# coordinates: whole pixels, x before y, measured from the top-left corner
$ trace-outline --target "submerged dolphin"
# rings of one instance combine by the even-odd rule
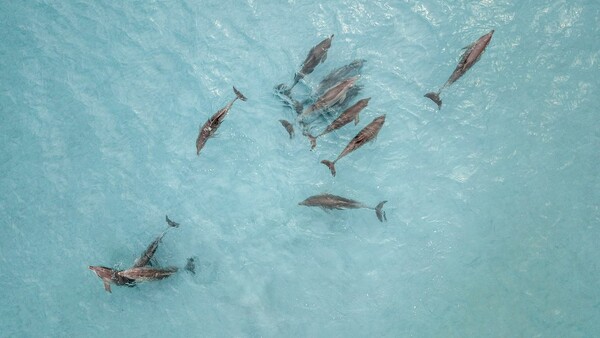
[[[198,137],[196,141],[197,154],[198,156],[201,149],[202,149],[209,138],[214,135],[217,130],[223,121],[226,115],[232,106],[234,102],[238,99],[245,101],[248,99],[245,96],[234,87],[233,86],[233,90],[236,95],[236,97],[223,108],[216,112],[212,117],[208,119],[204,125],[200,128]]]
[[[299,117],[298,116],[299,120],[303,120],[309,115],[315,111],[317,111],[329,108],[337,103],[343,102],[346,98],[349,89],[353,87],[358,79],[358,75],[344,80],[338,83],[329,89],[317,99],[317,101],[309,107],[305,109]]]
[[[339,210],[344,209],[352,209],[365,208],[375,210],[377,218],[382,222],[387,220],[385,212],[382,209],[383,205],[388,201],[383,201],[379,203],[376,207],[371,207],[357,201],[339,196],[330,194],[322,194],[318,195],[312,196],[303,201],[299,203],[299,205],[320,207],[323,209],[335,209]]]
[[[284,91],[289,94],[295,85],[302,79],[307,75],[313,72],[317,65],[324,62],[327,58],[327,54],[328,50],[331,46],[332,40],[334,36],[333,33],[331,36],[325,39],[311,49],[302,65],[301,70],[295,74],[292,86],[288,89]]]
[[[456,81],[470,69],[479,59],[485,50],[491,39],[494,32],[492,29],[490,32],[482,36],[476,41],[470,45],[464,48],[466,50],[461,57],[460,61],[451,75],[443,86],[436,92],[430,92],[424,95],[426,97],[430,99],[438,105],[438,109],[441,109],[442,101],[439,96],[442,90]]]
[[[344,126],[353,120],[355,121],[355,126],[359,121],[359,114],[368,104],[370,98],[360,100],[352,106],[346,110],[330,124],[327,126],[325,130],[316,136],[313,136],[309,133],[304,133],[309,139],[311,143],[311,149],[314,149],[316,146],[316,139],[321,136],[338,129]]]
[[[136,260],[133,266],[134,268],[141,267],[145,266],[149,264],[157,249],[160,242],[167,231],[173,227],[178,227],[179,224],[170,220],[166,215],[166,221],[169,227],[151,243],[143,253],[141,257]]]
[[[351,140],[345,148],[338,156],[334,161],[323,160],[320,162],[328,166],[333,176],[337,175],[336,174],[335,164],[338,160],[372,140],[377,136],[385,121],[385,114],[376,118],[370,123],[366,126]]]
[[[323,79],[318,86],[315,91],[316,96],[319,96],[325,92],[329,88],[343,80],[348,77],[358,75],[366,60],[362,59],[357,59],[348,64],[333,70],[325,77]]]

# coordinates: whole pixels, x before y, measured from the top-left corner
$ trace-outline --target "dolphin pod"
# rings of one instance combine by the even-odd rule
[[[132,267],[124,270],[119,270],[103,266],[89,266],[89,269],[93,271],[103,281],[104,287],[107,292],[111,292],[111,284],[119,286],[128,286],[132,287],[141,282],[155,281],[167,278],[178,271],[177,267],[156,268],[148,266],[157,250],[160,242],[169,229],[178,227],[180,224],[171,220],[166,215],[166,221],[169,227],[161,233],[146,249],[142,254],[140,258],[136,259]],[[187,264],[185,269],[193,273],[193,268]]]
[[[282,95],[297,115],[296,121],[304,127],[303,134],[309,138],[311,145],[311,150],[315,148],[317,138],[341,128],[353,121],[355,126],[359,123],[359,114],[369,105],[370,97],[361,99],[342,112],[319,134],[312,136],[309,131],[310,117],[319,122],[333,114],[337,114],[358,95],[362,87],[357,83],[361,75],[360,73],[366,60],[358,59],[335,69],[322,79],[319,84],[305,101],[299,101],[292,98],[291,91],[300,81],[313,72],[318,65],[325,62],[334,37],[333,33],[313,47],[304,60],[299,71],[295,73],[292,85],[288,88],[284,83],[276,86],[276,94]],[[178,267],[170,266],[161,268],[153,266],[153,258],[165,234],[172,228],[176,228],[180,225],[167,217],[166,220],[168,227],[149,244],[141,255],[130,268],[120,270],[98,265],[89,267],[102,281],[107,292],[111,292],[111,285],[134,287],[138,283],[165,279],[179,271]],[[442,101],[440,97],[441,92],[460,78],[479,60],[491,40],[494,29],[466,47],[456,67],[446,82],[435,92],[430,92],[424,95],[438,105],[441,110]],[[388,201],[382,201],[374,207],[355,200],[327,193],[308,197],[298,205],[317,207],[327,210],[358,209],[364,208],[374,210],[379,221],[388,221],[383,206]],[[320,161],[329,168],[332,176],[336,176],[335,164],[341,159],[376,138],[385,122],[386,114],[377,117],[360,130],[333,161],[325,160]],[[196,141],[196,155],[200,153],[209,138],[215,134],[236,100],[247,101],[246,97],[233,86],[235,97],[225,106],[212,115],[200,128]],[[290,140],[294,135],[293,123],[283,119],[278,120],[289,134]],[[184,269],[195,274],[195,261],[193,257],[188,259]]]

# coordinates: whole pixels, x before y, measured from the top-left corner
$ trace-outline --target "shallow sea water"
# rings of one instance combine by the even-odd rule
[[[600,335],[599,197],[600,130],[598,126],[600,4],[596,1],[329,1],[208,1],[159,2],[51,1],[4,2],[0,4],[0,300],[0,337],[112,336],[217,337],[588,337]],[[277,83],[290,83],[309,49],[330,34],[336,34],[326,61],[293,90],[304,99],[328,72],[357,58],[367,59],[359,83],[364,87],[359,97],[372,97],[359,122],[320,139],[314,152],[299,130],[291,141],[277,120],[296,118],[272,91]],[[164,227],[165,214],[182,225],[166,234],[156,255],[159,265],[183,266],[188,257],[196,256],[196,275],[182,271],[169,279],[132,288],[113,286],[113,294],[106,293],[88,264],[127,268]],[[442,93],[442,110],[422,95],[439,87],[453,71],[462,49],[492,28],[496,31],[482,59],[463,77]],[[307,197],[326,192],[353,198],[372,206],[385,199],[388,223],[379,223],[372,210],[324,211],[297,205]],[[383,113],[388,119],[376,140],[339,161],[335,179],[319,161],[334,158],[362,126]],[[249,98],[236,102],[218,132],[196,157],[195,144],[199,125],[233,98],[233,84]]]

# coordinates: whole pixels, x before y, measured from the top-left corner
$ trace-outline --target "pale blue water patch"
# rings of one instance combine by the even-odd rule
[[[311,1],[183,2],[5,2],[0,5],[0,190],[0,317],[0,335],[14,337],[127,335],[131,336],[282,337],[333,337],[398,336],[433,337],[529,336],[588,337],[600,334],[599,195],[600,137],[597,114],[600,8],[596,0],[544,2],[471,1],[333,1],[319,4]],[[298,129],[292,141],[277,120],[296,117],[272,92],[276,83],[290,83],[309,49],[330,34],[336,34],[326,61],[293,90],[301,98],[331,70],[360,57],[367,60],[361,76],[362,97],[373,97],[361,115],[361,123],[320,138],[314,152]],[[109,295],[87,265],[104,265],[126,269],[164,227],[165,213],[182,226],[167,233],[156,255],[160,266],[183,266],[188,257],[196,256],[197,275],[182,272],[169,279],[132,288],[114,286]],[[443,85],[457,63],[462,48],[493,28],[497,31],[481,60],[462,78],[442,93],[442,110],[422,95]],[[388,223],[379,223],[372,210],[325,211],[296,205],[305,198],[324,192],[342,195],[373,206],[385,199]],[[376,141],[339,160],[335,179],[319,161],[334,158],[361,128],[381,113],[388,117]],[[194,145],[199,125],[233,98],[233,84],[249,98],[236,102],[218,132],[197,158]]]

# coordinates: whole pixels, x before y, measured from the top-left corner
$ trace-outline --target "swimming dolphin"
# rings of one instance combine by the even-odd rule
[[[344,80],[338,83],[329,89],[317,99],[317,101],[309,107],[305,109],[299,117],[299,120],[303,120],[309,115],[315,111],[326,109],[332,106],[337,103],[343,102],[346,98],[347,93],[349,89],[353,87],[358,79],[358,75]]]
[[[95,272],[98,277],[101,278],[104,284],[104,287],[107,292],[112,292],[111,289],[110,284],[113,284],[121,286],[123,285],[134,286],[135,282],[133,279],[127,278],[119,274],[119,271],[117,270],[102,266],[89,266],[89,269]]]
[[[293,126],[289,121],[285,120],[279,120],[279,121],[283,126],[285,128],[289,135],[290,139],[292,139],[294,135],[294,130]]]
[[[442,90],[456,81],[470,69],[479,59],[485,50],[491,39],[494,32],[492,29],[490,32],[482,36],[476,41],[470,45],[464,48],[466,50],[461,57],[460,61],[451,75],[444,85],[436,92],[430,92],[424,95],[425,97],[429,98],[438,105],[438,109],[441,109],[442,101],[439,96]]]
[[[304,133],[309,139],[311,143],[311,149],[314,149],[316,146],[316,139],[321,136],[338,129],[344,126],[353,120],[355,121],[355,126],[359,121],[359,114],[368,104],[370,98],[366,98],[358,101],[354,105],[347,109],[338,117],[330,124],[327,126],[325,130],[316,136],[312,136],[310,133]]]
[[[339,210],[344,209],[352,209],[365,208],[375,210],[377,218],[382,222],[387,220],[386,214],[382,209],[383,205],[388,201],[383,201],[379,203],[376,207],[371,207],[357,201],[339,196],[334,195],[330,194],[323,194],[319,195],[312,196],[303,201],[299,203],[299,205],[310,206],[315,206],[320,207],[323,209],[335,209]]]
[[[333,33],[331,36],[325,39],[311,49],[302,65],[301,70],[295,74],[294,79],[292,86],[288,89],[283,92],[289,94],[296,84],[307,75],[313,72],[317,65],[324,62],[327,58],[327,54],[328,50],[331,46],[332,40],[334,36]]]
[[[335,164],[338,160],[372,140],[377,136],[385,121],[385,114],[376,118],[370,123],[366,126],[351,140],[345,148],[338,156],[334,161],[323,160],[320,162],[328,166],[333,176],[337,175],[336,174]]]
[[[122,277],[132,280],[136,283],[139,282],[151,281],[160,280],[168,277],[178,271],[177,267],[158,268],[144,267],[136,267],[121,271],[120,270],[117,274]]]
[[[140,267],[136,267],[124,270],[117,270],[102,266],[89,266],[89,269],[95,272],[103,281],[105,290],[112,293],[110,284],[114,284],[120,286],[126,285],[132,287],[136,285],[136,283],[141,282],[158,280],[166,278],[177,272],[178,268],[174,267],[162,268]]]
[[[325,77],[321,81],[315,91],[316,96],[319,96],[325,92],[326,90],[348,77],[358,75],[366,60],[362,59],[357,59],[348,64],[333,70]]]
[[[248,99],[245,96],[234,87],[233,86],[233,90],[236,95],[236,97],[223,108],[216,112],[212,117],[208,119],[204,125],[200,128],[198,137],[196,141],[197,155],[199,155],[200,150],[203,148],[207,140],[212,136],[213,136],[223,121],[223,120],[235,101],[238,99],[245,101]]]
[[[179,224],[170,220],[166,215],[166,221],[169,227],[151,243],[143,253],[141,257],[136,260],[133,266],[134,268],[138,267],[142,267],[148,265],[156,251],[160,242],[167,231],[173,227],[178,227]]]

